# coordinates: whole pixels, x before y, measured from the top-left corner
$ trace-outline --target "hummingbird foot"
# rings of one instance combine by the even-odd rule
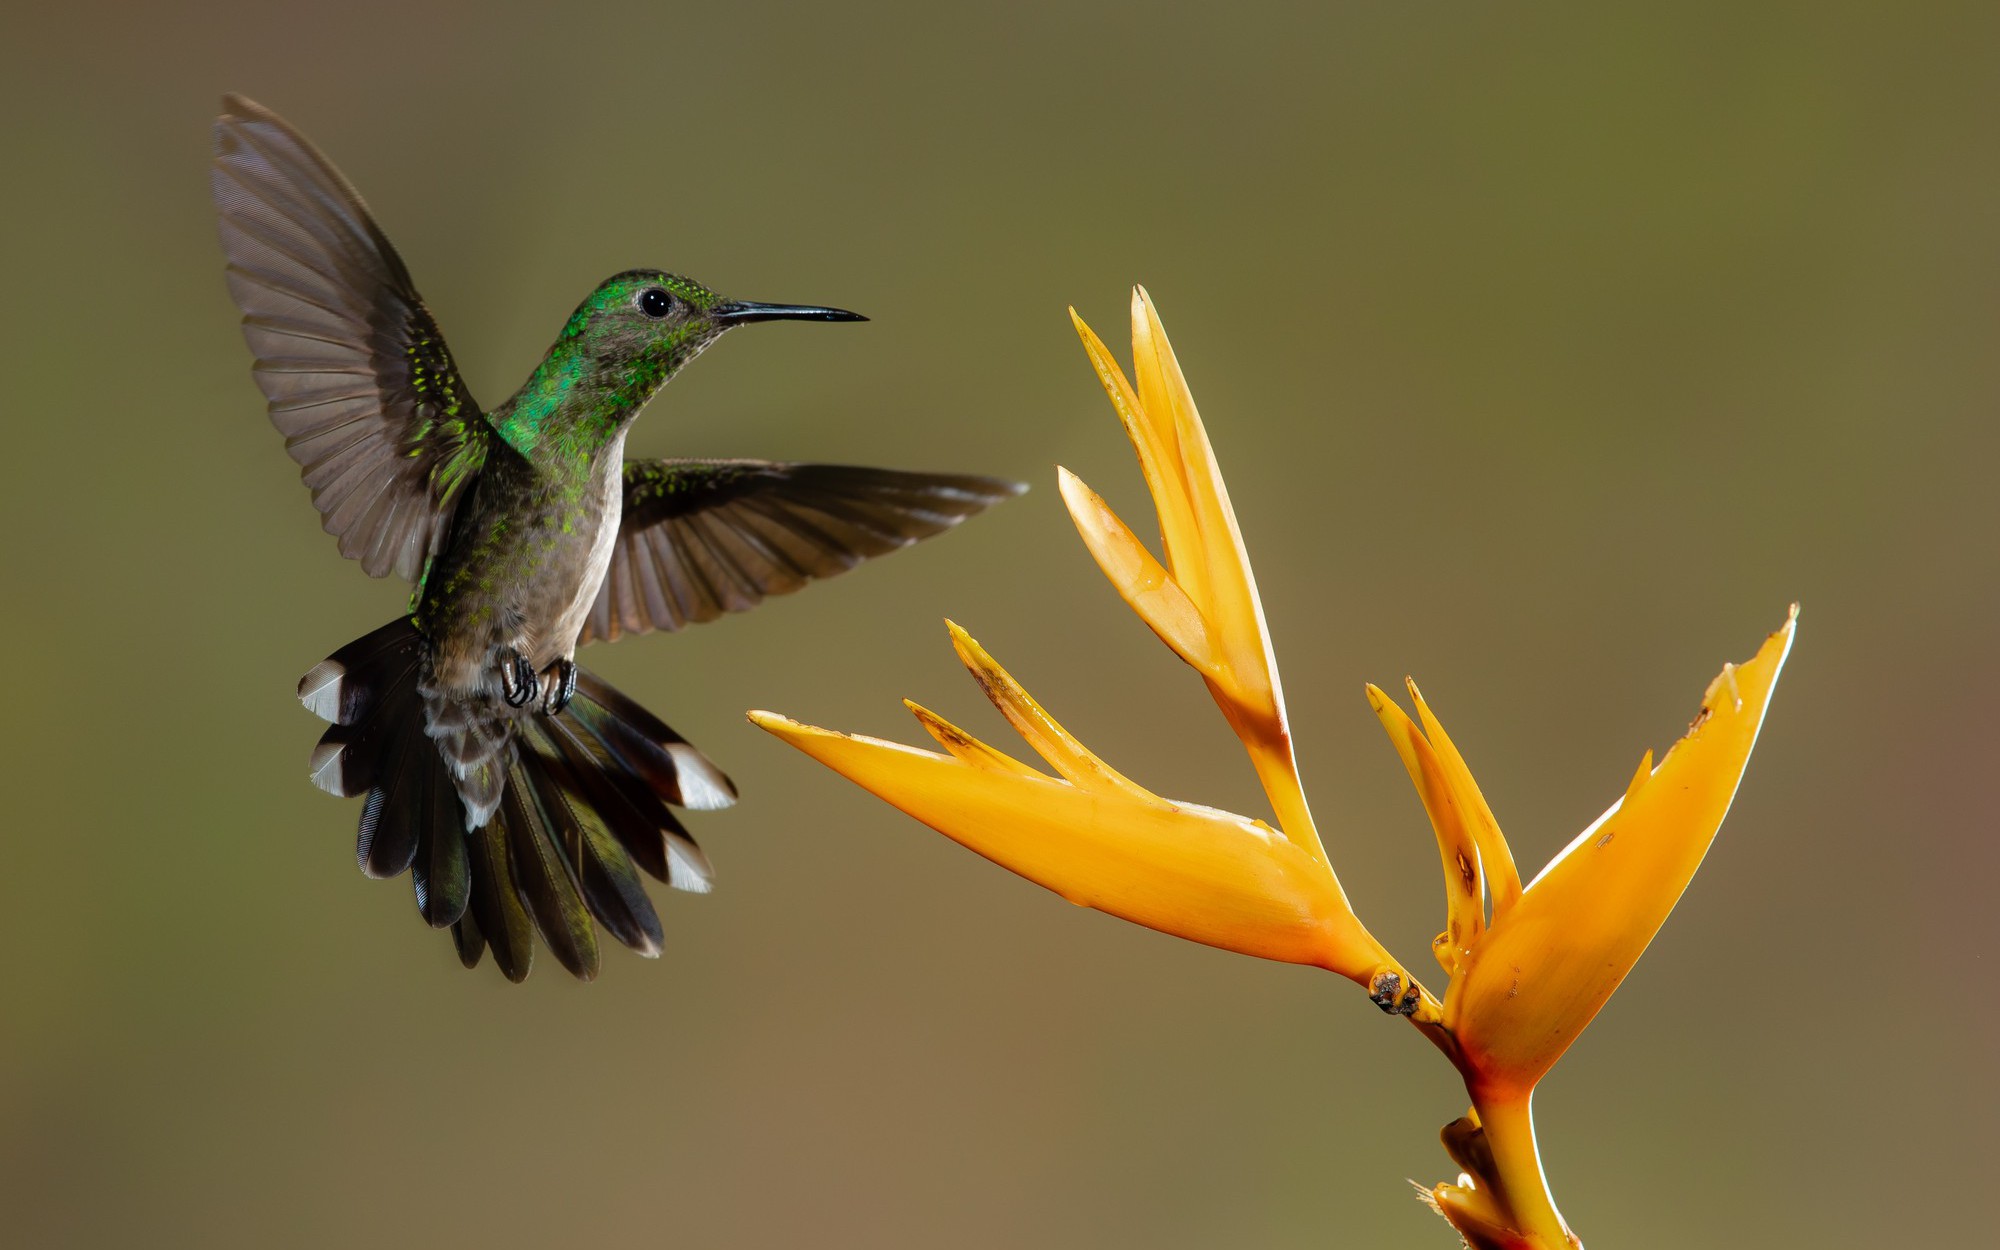
[[[533,701],[540,692],[540,684],[537,675],[525,657],[510,648],[505,653],[499,665],[499,674],[503,698],[510,707],[521,708]]]
[[[549,715],[559,715],[569,704],[576,692],[578,681],[578,667],[573,660],[565,658],[557,660],[544,670],[542,679],[545,695],[542,711]]]

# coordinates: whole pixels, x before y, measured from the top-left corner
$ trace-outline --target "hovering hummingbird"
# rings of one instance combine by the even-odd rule
[[[346,178],[295,129],[255,102],[229,95],[215,124],[211,177],[228,277],[270,414],[340,550],[372,575],[412,580],[411,612],[340,649],[301,679],[298,697],[331,725],[310,757],[311,779],[337,796],[365,796],[356,849],[363,871],[387,879],[412,869],[418,910],[432,927],[451,927],[460,961],[475,967],[487,947],[510,981],[528,976],[536,932],[567,971],[588,981],[600,967],[593,917],[620,943],[655,957],[663,932],[638,870],[681,890],[708,891],[712,868],[670,807],[724,808],[737,797],[729,777],[658,718],[574,662],[578,644],[712,620],[940,532],[1025,487],[993,478],[755,460],[625,460],[623,446],[634,417],[674,373],[733,327],[772,320],[865,321],[839,308],[729,300],[687,278],[644,268],[609,277],[583,301],[518,393],[489,412],[475,404],[403,263]]]

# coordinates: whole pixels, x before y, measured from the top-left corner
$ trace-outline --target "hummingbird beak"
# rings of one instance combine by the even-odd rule
[[[827,307],[730,300],[715,306],[711,314],[713,320],[725,326],[777,320],[798,320],[832,322],[855,322],[869,320],[865,316],[848,311]]]

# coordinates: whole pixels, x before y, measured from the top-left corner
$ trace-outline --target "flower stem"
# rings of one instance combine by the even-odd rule
[[[1581,1242],[1570,1232],[1556,1208],[1544,1177],[1534,1134],[1531,1087],[1523,1091],[1500,1091],[1484,1088],[1469,1078],[1466,1084],[1492,1157],[1492,1175],[1486,1178],[1495,1199],[1505,1207],[1515,1228],[1552,1250],[1581,1249]]]

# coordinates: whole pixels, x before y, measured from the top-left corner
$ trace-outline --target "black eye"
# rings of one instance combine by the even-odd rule
[[[666,292],[658,288],[651,288],[644,291],[639,298],[639,309],[649,318],[660,319],[668,315],[672,307],[672,300]]]

